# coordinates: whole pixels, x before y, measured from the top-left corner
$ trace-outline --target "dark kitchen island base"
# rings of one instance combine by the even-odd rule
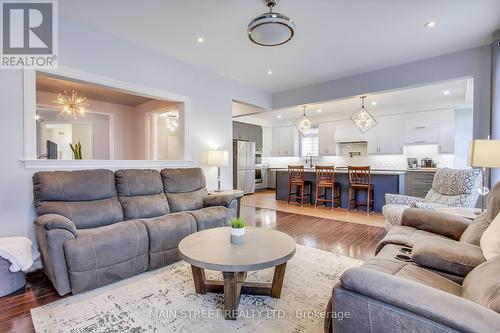
[[[405,171],[379,171],[373,170],[371,177],[371,181],[374,187],[374,210],[380,213],[385,202],[385,193],[389,193],[404,194],[404,187]],[[276,200],[288,201],[288,171],[284,169],[276,171]],[[349,178],[347,172],[343,170],[335,173],[335,182],[341,183],[341,208],[348,208]],[[312,188],[311,204],[315,203],[315,174],[314,170],[306,170],[305,175],[305,180],[311,182]],[[366,191],[359,191],[357,200],[361,202],[366,202]],[[327,198],[331,198],[331,191],[327,189]],[[366,206],[360,206],[358,210],[365,210]],[[291,191],[295,193],[295,186]],[[326,206],[331,207],[330,202]]]

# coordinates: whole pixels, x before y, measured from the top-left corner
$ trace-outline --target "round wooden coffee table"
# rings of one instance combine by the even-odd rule
[[[237,320],[238,314],[238,306],[241,293],[269,296],[280,299],[287,261],[294,256],[296,248],[295,241],[289,236],[279,231],[263,228],[246,227],[245,243],[240,245],[230,244],[230,227],[223,227],[201,231],[185,237],[179,244],[180,257],[191,265],[196,293],[203,294],[207,292],[224,292],[224,313],[225,319]],[[265,269],[275,267],[272,283],[246,282],[247,272]],[[223,281],[207,280],[205,276],[204,269],[219,271],[223,272]]]

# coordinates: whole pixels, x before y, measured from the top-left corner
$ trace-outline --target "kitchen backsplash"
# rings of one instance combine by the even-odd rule
[[[454,154],[439,154],[437,145],[413,145],[411,146],[406,146],[404,150],[404,155],[368,155],[348,157],[349,156],[323,156],[314,158],[314,164],[333,164],[338,167],[345,167],[349,165],[370,165],[373,169],[396,170],[403,170],[407,168],[407,158],[432,158],[439,168],[445,167],[454,168]],[[263,163],[273,167],[287,167],[288,164],[303,164],[305,159],[298,157],[263,157]]]

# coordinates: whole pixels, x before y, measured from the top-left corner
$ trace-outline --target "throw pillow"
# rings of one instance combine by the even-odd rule
[[[500,212],[496,217],[490,224],[481,237],[480,244],[484,256],[486,260],[490,260],[494,258],[500,254]]]

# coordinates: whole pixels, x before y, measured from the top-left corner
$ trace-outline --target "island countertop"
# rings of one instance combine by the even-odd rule
[[[372,169],[371,172],[372,174],[387,175],[399,175],[406,174],[406,170],[392,170],[376,169]],[[288,169],[284,167],[262,167],[265,168],[275,171],[288,171]],[[347,174],[348,172],[347,168],[339,167],[340,168],[335,168],[335,173],[340,173]],[[306,168],[305,167],[304,172],[310,173],[314,173],[315,172],[315,168]]]

